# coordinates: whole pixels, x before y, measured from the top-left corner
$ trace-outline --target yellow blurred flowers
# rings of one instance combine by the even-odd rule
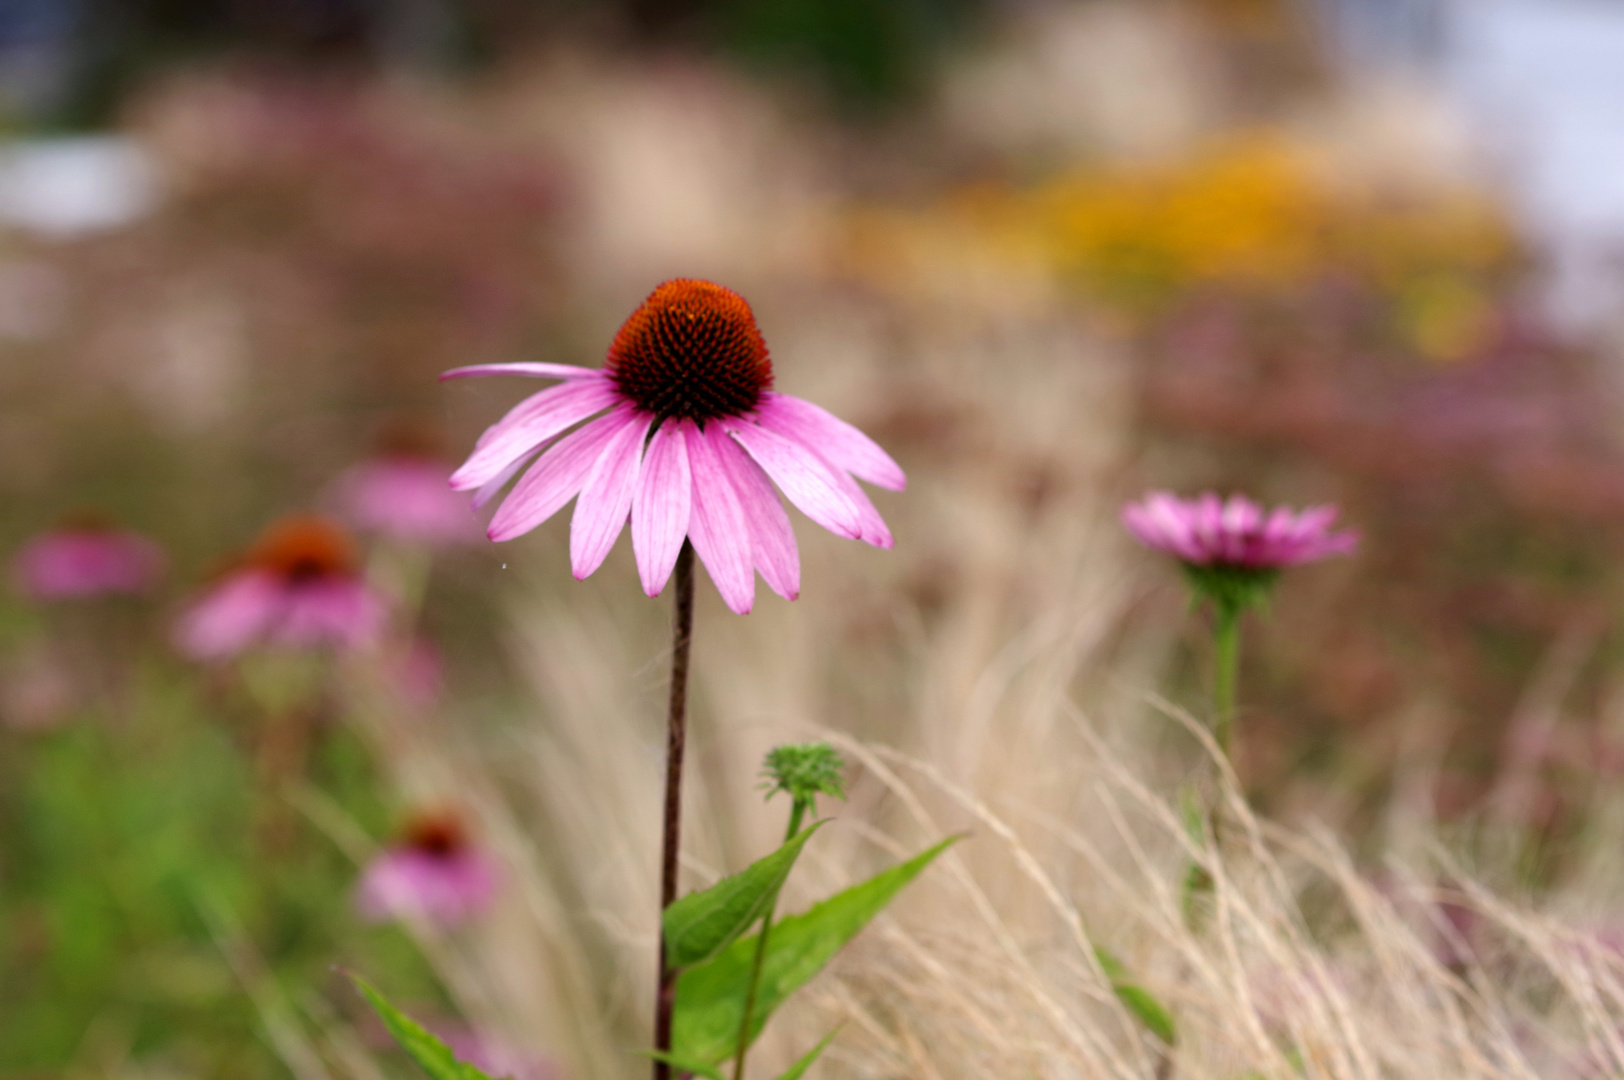
[[[1352,276],[1392,301],[1392,328],[1420,355],[1443,361],[1465,354],[1481,339],[1491,314],[1490,291],[1517,254],[1514,238],[1498,208],[1473,192],[1392,193],[1353,189],[1316,169],[1311,154],[1280,132],[1264,129],[1233,134],[1182,160],[1168,164],[1073,166],[1029,186],[987,182],[961,188],[916,211],[862,208],[848,218],[842,261],[850,272],[888,291],[973,294],[1006,305],[1014,295],[1032,298],[1083,296],[1135,314],[1153,313],[1185,290],[1216,285],[1241,294],[1276,294],[1331,275]]]

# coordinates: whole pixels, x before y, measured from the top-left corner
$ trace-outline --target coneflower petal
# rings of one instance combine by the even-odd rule
[[[518,482],[491,521],[487,536],[494,541],[506,541],[534,528],[553,515],[578,493],[605,444],[625,424],[625,412],[619,411],[593,421],[561,439],[544,453]]]
[[[747,614],[753,606],[754,592],[753,554],[744,510],[715,440],[729,438],[720,424],[712,423],[703,433],[690,421],[684,419],[681,423],[688,448],[693,482],[693,503],[688,532],[695,549],[729,608],[738,614]]]
[[[645,436],[654,418],[645,412],[617,413],[613,417],[625,416],[620,427],[609,439],[584,483],[576,503],[570,538],[572,572],[577,579],[584,579],[602,564],[625,525],[636,487]]]
[[[647,595],[656,596],[661,592],[671,573],[688,531],[692,502],[692,480],[686,440],[678,422],[668,422],[656,429],[645,450],[631,512],[632,540],[641,583]]]
[[[864,532],[861,509],[841,483],[841,475],[802,443],[748,421],[739,421],[727,425],[731,433],[792,502],[811,519],[832,532],[848,538],[860,538]]]
[[[778,494],[765,472],[734,440],[724,439],[714,444],[741,500],[750,536],[753,564],[773,591],[789,601],[799,597],[800,567],[795,537],[789,519]]]
[[[481,488],[519,458],[576,424],[617,403],[619,399],[611,383],[604,377],[588,381],[576,381],[542,391],[519,404],[485,433],[468,459],[451,477],[451,486],[458,491]]]
[[[277,617],[281,589],[271,575],[261,572],[248,572],[227,579],[183,613],[176,627],[175,641],[180,650],[193,658],[206,660],[233,655],[258,640]]]
[[[463,366],[443,372],[438,378],[442,381],[471,377],[501,375],[512,375],[543,378],[578,379],[601,374],[598,370],[573,365],[539,362],[515,362]]]
[[[512,463],[477,489],[472,498],[472,509],[477,510],[482,508],[505,487],[510,480],[535,459],[542,450],[536,449],[517,457]]]
[[[907,486],[905,473],[890,456],[863,432],[813,403],[781,393],[767,392],[757,410],[762,426],[807,445],[816,446],[827,460],[857,477],[888,490],[901,491]]]
[[[1283,507],[1268,511],[1245,496],[1233,495],[1225,500],[1210,491],[1188,501],[1159,490],[1122,509],[1122,521],[1131,533],[1148,546],[1174,555],[1188,565],[1229,567],[1270,571],[1353,551],[1359,536],[1351,531],[1330,531],[1338,513],[1334,506],[1317,506],[1298,511]]]

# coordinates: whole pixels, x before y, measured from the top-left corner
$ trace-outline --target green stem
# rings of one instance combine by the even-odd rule
[[[738,1037],[734,1065],[734,1080],[743,1080],[745,1061],[750,1042],[749,1034],[768,945],[768,941],[778,897],[776,891],[768,903],[753,960]],[[786,843],[798,834],[805,814],[809,807],[807,802],[798,799],[794,802],[785,837]]]
[[[1214,704],[1215,713],[1214,728],[1215,741],[1226,760],[1230,758],[1233,738],[1236,687],[1239,659],[1239,633],[1241,610],[1238,606],[1218,604],[1214,637],[1215,649]]]

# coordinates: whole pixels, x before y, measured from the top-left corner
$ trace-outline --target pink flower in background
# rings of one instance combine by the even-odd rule
[[[386,603],[360,578],[354,544],[346,532],[319,516],[293,516],[277,522],[266,531],[240,564],[223,576],[181,615],[176,631],[177,646],[196,659],[220,659],[260,645],[302,648],[325,646],[356,647],[372,641],[382,630],[387,614]]]
[[[443,378],[513,373],[563,381],[524,400],[483,434],[470,458],[452,475],[453,488],[476,491],[475,506],[483,505],[528,467],[490,522],[489,538],[503,542],[530,531],[576,497],[570,542],[573,573],[583,579],[600,566],[629,518],[641,583],[650,597],[662,591],[686,538],[690,540],[730,609],[744,614],[753,608],[756,570],[773,590],[788,600],[798,596],[800,571],[796,540],[774,484],[813,521],[842,536],[890,548],[893,536],[854,477],[895,491],[905,488],[905,474],[889,456],[860,431],[807,401],[772,391],[772,364],[750,308],[741,295],[709,282],[678,278],[660,285],[617,332],[602,370],[547,363],[490,364],[454,369]]]
[[[422,917],[448,926],[484,911],[494,899],[500,877],[496,864],[488,854],[471,843],[459,819],[444,813],[420,816],[409,824],[401,840],[376,857],[363,873],[356,899],[358,911],[367,920],[378,921],[408,917]]]
[[[166,563],[162,552],[154,542],[139,534],[96,522],[67,523],[33,538],[18,552],[13,564],[14,579],[19,590],[34,599],[45,601],[136,594],[146,591],[161,577]]]
[[[1154,492],[1123,509],[1122,520],[1130,532],[1146,546],[1170,554],[1191,566],[1271,571],[1350,552],[1357,545],[1357,533],[1331,530],[1338,511],[1329,505],[1297,511],[1283,507],[1267,511],[1242,495],[1231,495],[1227,501],[1210,492],[1186,501],[1166,492]]]
[[[433,450],[434,440],[415,428],[397,425],[386,433],[379,454],[351,468],[335,482],[331,495],[336,510],[359,530],[397,541],[431,547],[444,547],[476,541],[482,532],[467,503],[447,486],[452,470]]]

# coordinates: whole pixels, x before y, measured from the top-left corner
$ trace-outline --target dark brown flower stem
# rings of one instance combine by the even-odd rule
[[[694,580],[692,544],[685,540],[673,572],[674,595],[672,661],[667,734],[667,762],[662,841],[661,888],[662,929],[659,942],[658,984],[655,1017],[655,1051],[670,1054],[676,993],[677,972],[668,967],[662,912],[676,900],[681,824],[681,783],[686,734],[686,699],[693,617]],[[665,1061],[655,1060],[652,1080],[670,1080],[671,1068]]]

